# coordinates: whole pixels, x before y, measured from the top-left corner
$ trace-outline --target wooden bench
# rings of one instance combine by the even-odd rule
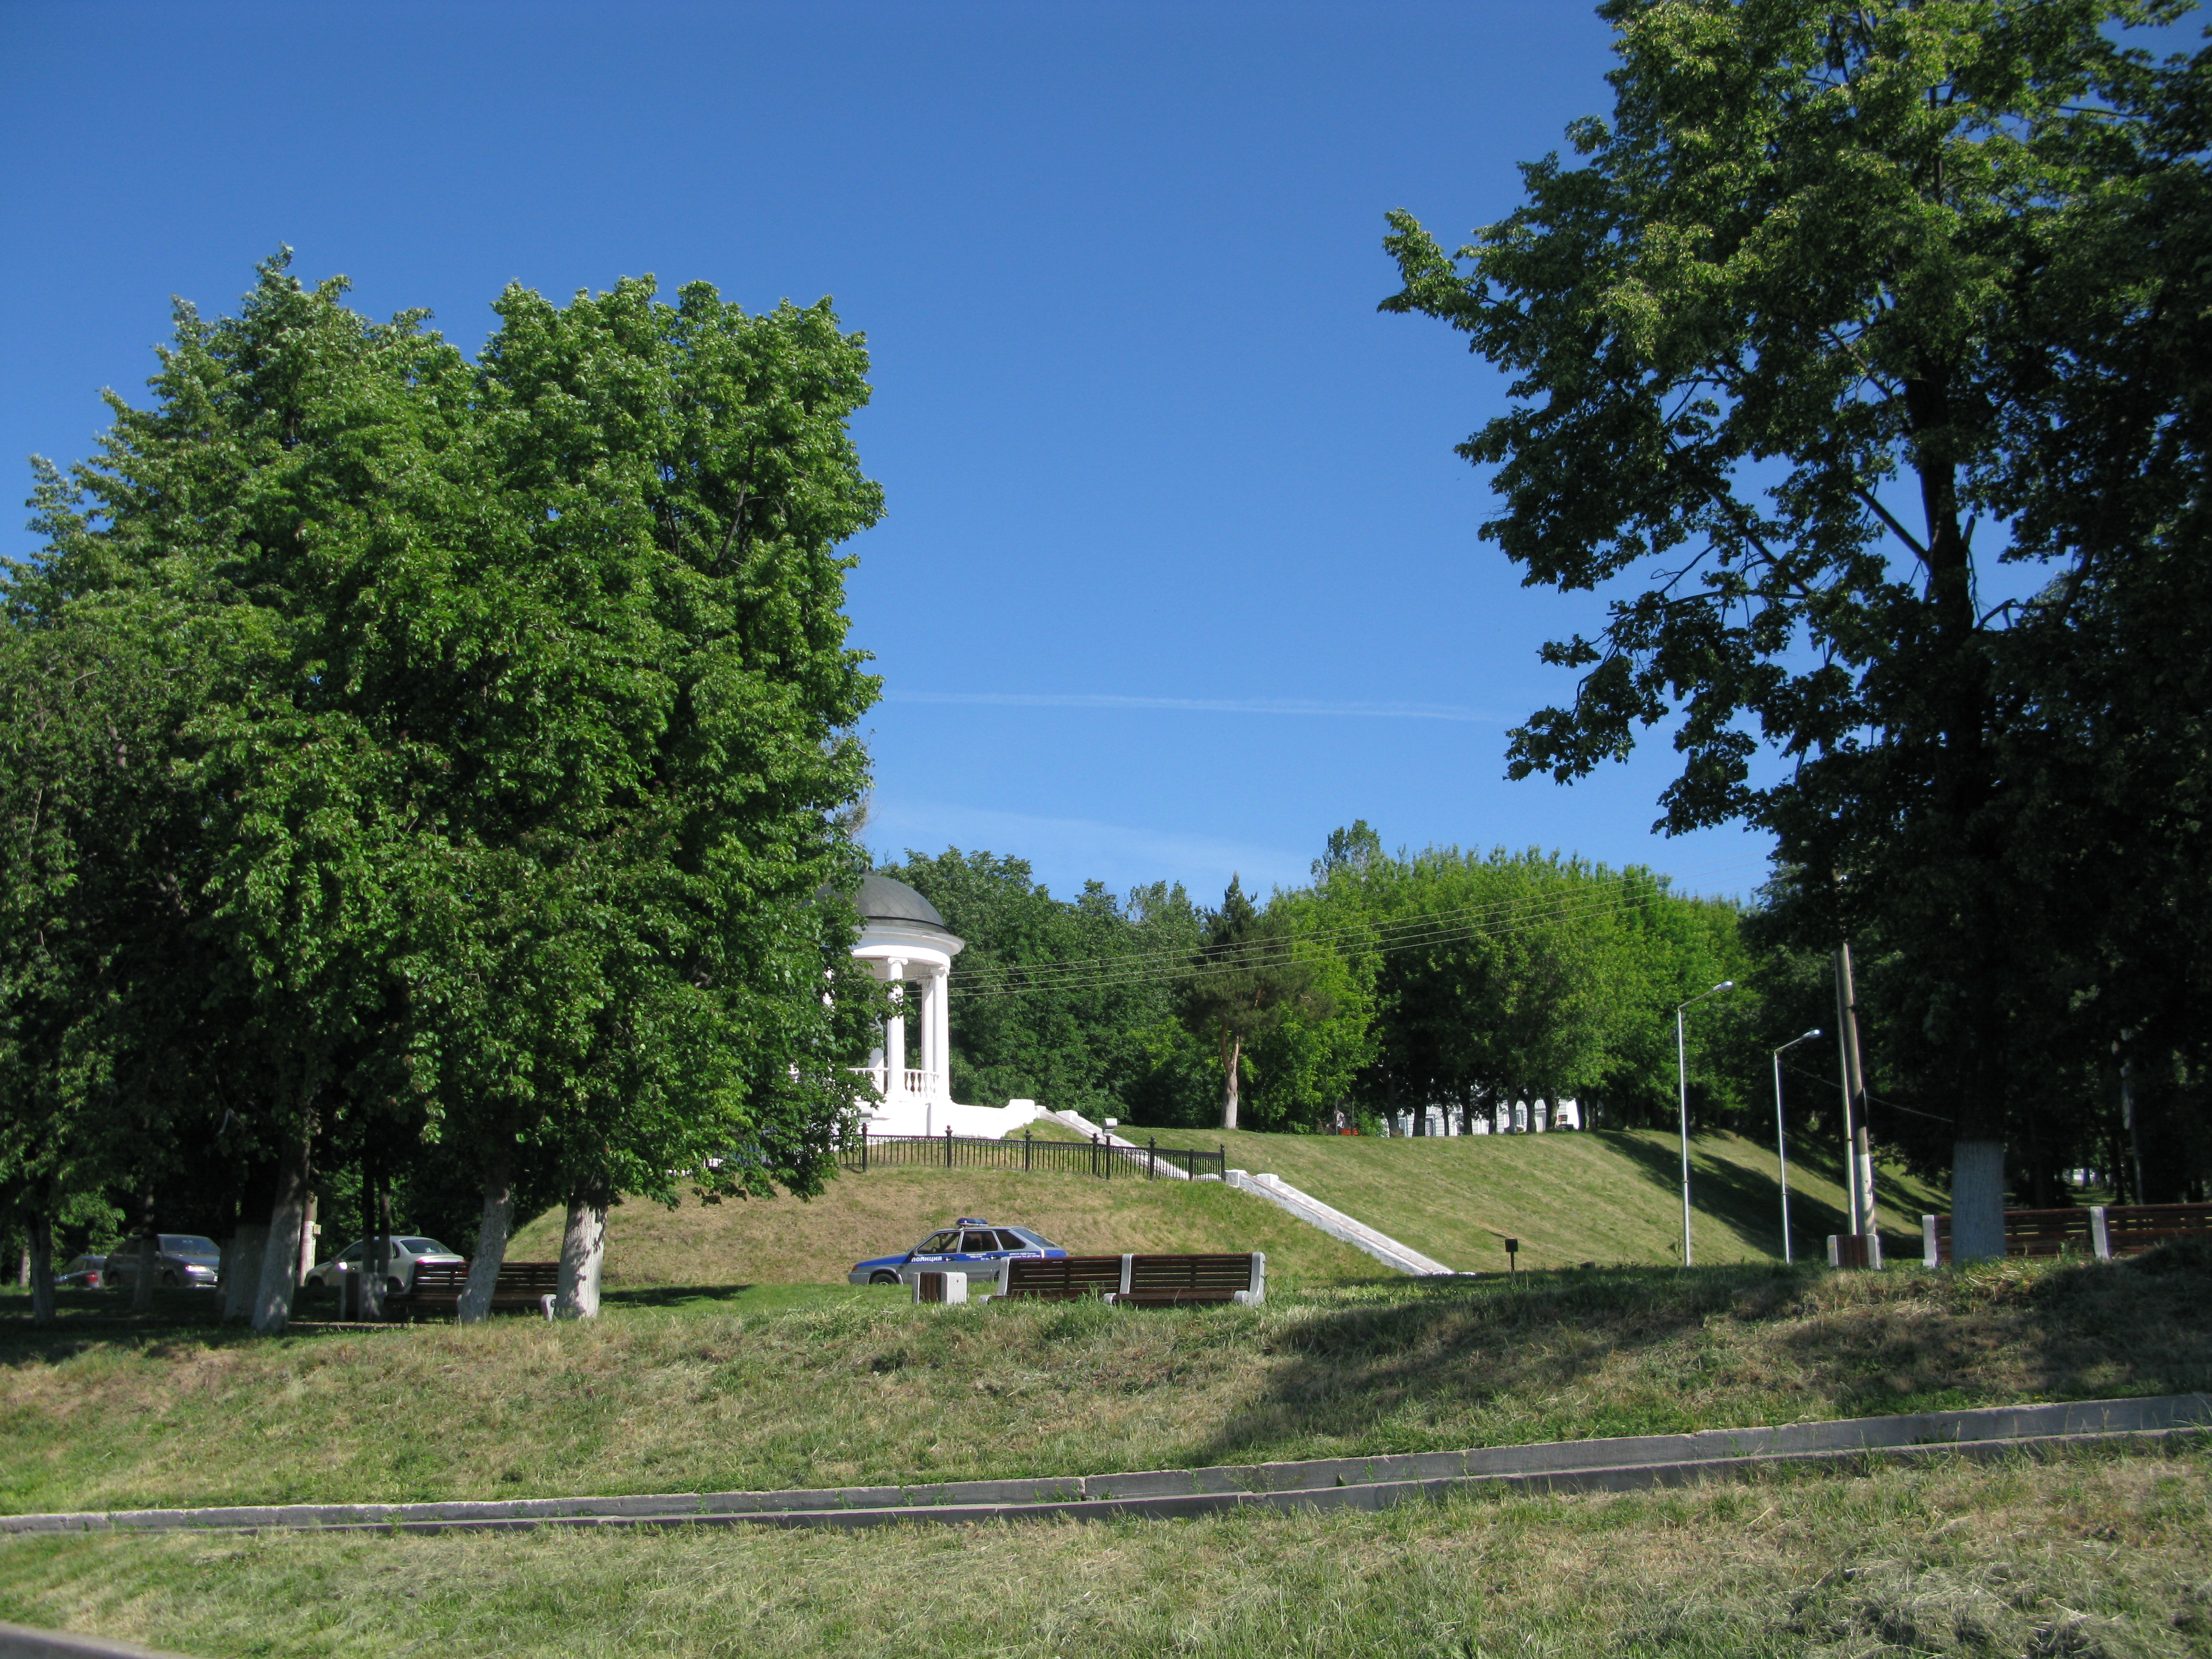
[[[2100,1259],[2141,1254],[2171,1238],[2212,1235],[2212,1205],[2180,1205],[2094,1206],[2005,1212],[2005,1252],[2008,1256],[2050,1257],[2069,1253]],[[1931,1267],[1952,1261],[1952,1218],[1947,1214],[1923,1216],[1923,1262]]]
[[[387,1317],[413,1317],[419,1314],[455,1315],[468,1278],[469,1264],[417,1264],[409,1289],[386,1297]],[[491,1299],[489,1312],[542,1312],[546,1307],[545,1298],[559,1292],[559,1261],[508,1261],[502,1264]]]
[[[2104,1212],[2109,1255],[2115,1256],[2138,1255],[2172,1238],[2212,1235],[2212,1204],[2175,1204],[2168,1205],[2106,1206]]]
[[[1136,1255],[1012,1259],[1007,1261],[1002,1297],[1070,1300],[1093,1294],[1109,1301],[1139,1305],[1210,1303],[1257,1304],[1265,1298],[1265,1253],[1228,1255]]]

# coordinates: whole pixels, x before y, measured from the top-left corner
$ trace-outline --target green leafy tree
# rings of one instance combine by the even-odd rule
[[[2170,20],[2179,7],[2118,0],[1893,0],[1855,8],[1719,0],[1611,0],[1599,9],[1620,34],[1614,116],[1570,129],[1580,166],[1552,158],[1525,168],[1528,203],[1453,258],[1403,213],[1388,242],[1405,283],[1384,308],[1443,318],[1514,376],[1515,405],[1462,447],[1494,474],[1507,511],[1485,528],[1535,583],[1613,591],[1603,629],[1546,647],[1545,660],[1581,672],[1573,703],[1539,713],[1514,735],[1511,772],[1575,778],[1627,751],[1638,728],[1675,719],[1684,769],[1663,796],[1666,827],[1677,832],[1741,817],[1775,831],[1784,860],[1814,873],[1798,927],[1809,939],[1881,930],[1898,955],[1929,1093],[1954,1114],[1954,1200],[1962,1255],[2001,1251],[2004,1146],[2016,1098],[2034,1083],[2014,1060],[2031,993],[2015,973],[2012,793],[2023,786],[2002,768],[2006,646],[2021,608],[1987,603],[1992,562],[2050,557],[2062,591],[2081,552],[2064,537],[2001,544],[1985,526],[2020,512],[2052,446],[2035,412],[2077,367],[2063,304],[2120,304],[2134,272],[2083,270],[2069,247],[2110,215],[2117,187],[2152,160],[2139,111],[2158,78],[2116,40],[2114,26]],[[1764,741],[1790,763],[1778,781],[1755,781],[1751,762]]]
[[[851,729],[877,689],[844,641],[840,543],[880,512],[842,426],[865,397],[865,349],[823,306],[750,318],[699,284],[667,307],[641,282],[559,309],[516,289],[501,300],[503,326],[473,368],[409,313],[377,325],[347,310],[340,281],[304,289],[276,259],[236,317],[210,324],[184,307],[147,410],[120,403],[100,462],[41,484],[50,542],[40,579],[71,606],[151,595],[195,621],[214,661],[179,742],[204,863],[184,901],[216,956],[209,993],[234,1010],[256,1075],[245,1143],[276,1154],[276,1187],[252,1313],[264,1330],[286,1317],[317,1151],[404,1126],[473,1171],[484,1199],[468,1310],[477,1313],[502,1255],[518,1175],[548,1170],[587,1209],[620,1181],[672,1198],[671,1170],[691,1170],[710,1191],[818,1188],[856,1085],[838,1060],[865,1008],[845,955],[850,926],[813,898],[858,866],[842,823],[866,764]]]
[[[1183,1019],[1194,1034],[1217,1048],[1222,1079],[1221,1127],[1237,1128],[1245,1049],[1278,1028],[1295,1009],[1323,1017],[1330,1009],[1316,962],[1299,951],[1287,913],[1260,912],[1234,875],[1219,908],[1207,918],[1203,939],[1182,994]]]

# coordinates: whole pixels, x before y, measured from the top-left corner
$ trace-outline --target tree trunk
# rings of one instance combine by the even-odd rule
[[[242,1322],[252,1319],[269,1230],[265,1223],[240,1220],[235,1228],[223,1269],[223,1318],[226,1322]]]
[[[297,1272],[308,1208],[313,1129],[311,1122],[298,1128],[279,1165],[276,1194],[264,1241],[251,1310],[252,1328],[262,1334],[280,1334],[285,1329],[298,1284]]]
[[[33,1248],[32,1243],[27,1238],[22,1252],[19,1274],[19,1285],[27,1289],[33,1282]]]
[[[477,1239],[465,1290],[459,1302],[459,1320],[465,1324],[481,1322],[488,1317],[499,1273],[502,1266],[511,1219],[514,1196],[507,1158],[502,1155],[487,1173],[483,1187],[483,1203]]]
[[[1221,1127],[1227,1131],[1238,1127],[1239,1099],[1239,1072],[1241,1058],[1241,1039],[1224,1030],[1221,1036],[1219,1044],[1224,1068],[1224,1090]]]
[[[52,1326],[57,1318],[52,1244],[52,1222],[46,1215],[40,1214],[32,1218],[26,1255],[34,1326]]]
[[[2002,1140],[1960,1140],[1955,1144],[1951,1197],[1953,1256],[1960,1261],[2001,1258],[2005,1253],[2003,1223],[2005,1182],[2005,1146]]]
[[[610,1196],[604,1182],[594,1182],[577,1188],[570,1195],[562,1249],[556,1316],[565,1318],[594,1318],[598,1316]]]

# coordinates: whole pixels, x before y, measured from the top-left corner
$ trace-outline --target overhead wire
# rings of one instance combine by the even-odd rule
[[[1401,935],[1454,929],[1463,925],[1462,919],[1489,916],[1551,902],[1547,896],[1520,896],[1394,921],[1369,921],[1254,942],[1248,949],[1290,949],[1299,944],[1331,944],[1340,939],[1396,931]],[[969,988],[1017,975],[1040,981],[1105,971],[1117,971],[1153,962],[1187,963],[1190,958],[1190,947],[1178,946],[1121,955],[1000,964],[964,977],[963,986]],[[1612,902],[1616,884],[1641,872],[1632,871],[1609,873],[1605,886],[1589,895],[1596,902]],[[1636,902],[1673,892],[1662,877],[1654,878],[1654,890]],[[1729,860],[1696,868],[1741,866],[1741,860]]]
[[[1656,880],[1632,884],[1617,876],[1601,886],[1565,896],[1528,895],[1395,921],[1376,920],[1307,933],[1289,933],[1253,941],[1231,960],[1194,958],[1188,947],[1135,953],[1124,957],[1079,958],[1036,963],[1007,963],[968,978],[962,989],[968,997],[1023,994],[1073,988],[1094,990],[1189,979],[1219,971],[1276,966],[1300,959],[1301,951],[1314,945],[1352,943],[1364,952],[1384,955],[1459,942],[1544,921],[1574,921],[1601,914],[1642,908],[1674,893]]]

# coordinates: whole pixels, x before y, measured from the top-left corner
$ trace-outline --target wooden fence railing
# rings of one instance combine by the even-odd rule
[[[981,1137],[871,1135],[864,1128],[841,1149],[840,1164],[858,1172],[878,1167],[925,1167],[980,1169],[1080,1175],[1101,1178],[1184,1178],[1226,1174],[1225,1147],[1213,1151],[1158,1146],[1156,1139],[1141,1146],[1112,1146],[1101,1141],[1079,1142],[1038,1139],[1026,1136],[998,1139]]]
[[[2047,1257],[2069,1253],[2101,1260],[2142,1253],[2172,1237],[2212,1235],[2212,1204],[2078,1206],[2063,1209],[2006,1211],[2005,1242],[2007,1256]],[[1931,1267],[1952,1261],[1950,1215],[1923,1215],[1923,1263]]]

